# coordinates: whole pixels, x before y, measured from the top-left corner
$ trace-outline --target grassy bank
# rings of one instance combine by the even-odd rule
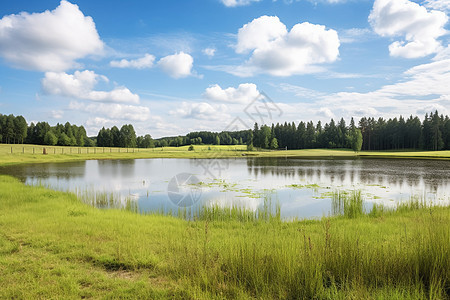
[[[198,145],[194,147],[194,151],[188,151],[189,146],[177,147],[169,147],[148,149],[106,148],[91,148],[48,146],[26,145],[12,145],[0,144],[0,165],[6,165],[28,163],[62,162],[95,159],[127,159],[150,158],[215,158],[238,157],[289,157],[326,159],[345,158],[351,159],[356,158],[395,158],[418,159],[439,159],[450,160],[450,151],[412,151],[408,152],[366,151],[356,153],[350,150],[344,149],[337,150],[321,149],[288,150],[268,151],[246,151],[246,146],[241,145],[231,146]],[[42,154],[45,147],[47,155]]]
[[[291,299],[312,298],[325,299],[348,298],[416,299],[420,298],[443,299],[450,297],[450,208],[429,208],[418,205],[404,206],[395,213],[378,208],[370,216],[360,212],[358,202],[338,198],[336,208],[344,216],[312,221],[282,222],[276,217],[225,218],[221,213],[206,212],[198,221],[189,221],[161,215],[137,215],[128,211],[96,209],[81,203],[74,195],[25,185],[10,177],[0,176],[0,298],[53,298],[107,297],[212,299],[210,298],[254,298],[263,299],[284,298]]]

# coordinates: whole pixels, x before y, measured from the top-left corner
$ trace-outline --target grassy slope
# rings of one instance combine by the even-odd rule
[[[209,146],[205,145],[199,146],[195,146],[195,151],[188,151],[188,146],[178,147],[170,147],[151,149],[130,149],[108,148],[85,148],[63,147],[45,147],[47,151],[48,155],[42,155],[43,146],[23,145],[10,145],[0,144],[0,165],[27,163],[58,162],[93,159],[123,159],[146,158],[215,158],[252,156],[259,157],[292,157],[315,158],[353,158],[357,157],[368,158],[407,158],[411,159],[415,158],[426,159],[450,159],[450,151],[392,152],[382,151],[378,152],[374,151],[363,151],[358,153],[348,150],[308,149],[302,150],[274,151],[257,151],[247,152],[245,146]],[[13,150],[11,155],[11,146]]]
[[[78,298],[82,297],[187,298],[259,298],[263,299],[282,298],[378,298],[390,299],[419,298],[444,299],[450,297],[450,208],[411,210],[372,217],[366,216],[352,220],[341,218],[285,223],[276,220],[244,222],[232,221],[188,221],[156,215],[143,216],[124,211],[94,209],[79,202],[73,195],[24,185],[9,177],[0,176],[0,298]]]

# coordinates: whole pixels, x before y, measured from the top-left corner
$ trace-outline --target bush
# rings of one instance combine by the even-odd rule
[[[190,145],[188,149],[188,151],[194,151],[194,146],[192,145]]]

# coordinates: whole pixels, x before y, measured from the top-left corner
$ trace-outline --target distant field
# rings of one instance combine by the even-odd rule
[[[214,145],[198,145],[194,146],[194,151],[188,151],[189,146],[141,149],[135,148],[83,147],[72,147],[29,145],[18,145],[0,144],[0,165],[26,163],[58,162],[67,161],[98,159],[127,159],[150,158],[217,158],[251,156],[258,157],[292,157],[315,158],[389,158],[430,159],[450,159],[450,151],[407,151],[403,152],[369,151],[364,151],[357,153],[347,149],[335,149],[337,150],[323,149],[283,150],[268,151],[270,150],[256,151],[246,151],[246,145],[227,146],[223,145],[218,146]],[[45,148],[47,155],[43,155],[44,149]]]
[[[188,151],[189,146],[156,148],[128,148],[106,147],[72,147],[54,146],[11,144],[0,144],[0,154],[43,154],[44,147],[48,154],[92,154],[115,153],[125,153],[148,152],[163,151],[170,152],[175,151],[179,152]],[[242,151],[246,150],[246,146],[244,145],[229,146],[221,145],[196,145],[194,147],[195,151]]]

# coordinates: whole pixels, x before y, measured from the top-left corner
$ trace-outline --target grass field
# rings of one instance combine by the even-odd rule
[[[97,147],[93,148],[77,147],[70,147],[27,145],[14,145],[0,144],[0,165],[28,163],[57,162],[94,159],[123,159],[146,158],[218,158],[252,156],[253,157],[288,157],[311,158],[323,158],[327,159],[340,158],[397,158],[420,159],[441,159],[450,160],[450,151],[413,151],[403,152],[399,151],[395,152],[381,151],[364,151],[356,153],[347,149],[332,150],[328,149],[280,150],[276,151],[246,151],[246,146],[242,145],[232,146],[228,146],[200,145],[194,146],[194,151],[188,151],[189,146],[177,147],[151,148],[152,149],[103,148]],[[47,155],[42,155],[45,147]]]
[[[220,299],[227,298],[252,299],[448,299],[450,293],[450,207],[425,207],[419,203],[403,206],[395,212],[389,212],[378,207],[369,215],[361,214],[359,199],[343,199],[344,211],[342,217],[282,223],[277,216],[269,215],[256,218],[244,212],[208,211],[194,222],[161,215],[138,215],[129,211],[96,209],[81,203],[74,195],[25,185],[10,177],[0,176],[0,298],[13,299],[57,298],[61,299],[84,298],[135,298]]]

